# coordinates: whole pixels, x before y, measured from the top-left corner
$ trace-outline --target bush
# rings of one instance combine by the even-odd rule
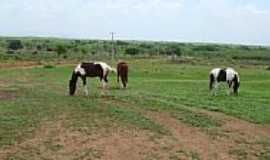
[[[42,46],[41,45],[37,45],[36,48],[39,52],[40,51],[42,50]]]
[[[80,44],[82,42],[79,40],[75,40],[75,44]]]
[[[86,47],[82,47],[81,50],[81,51],[84,55],[88,53],[86,52],[88,52]]]
[[[125,54],[132,55],[136,55],[140,54],[141,50],[140,52],[140,49],[136,48],[128,48],[125,50]]]
[[[154,47],[152,45],[143,43],[139,45],[141,48],[148,49],[152,49]]]
[[[49,69],[54,68],[56,67],[54,65],[46,64],[48,65],[44,65],[43,68]]]
[[[241,45],[239,48],[243,50],[250,51],[251,49],[249,46]]]
[[[183,53],[181,48],[177,46],[169,46],[171,47],[166,47],[161,53],[161,54],[170,55],[174,55],[181,56],[182,54]]]
[[[49,52],[53,52],[55,50],[52,48],[47,48],[48,53]]]
[[[57,55],[59,56],[66,53],[67,51],[67,50],[64,45],[57,45],[56,48]]]
[[[9,39],[7,48],[10,50],[16,50],[24,48],[23,47],[23,46],[20,40],[10,40]]]
[[[8,54],[15,54],[16,52],[12,50],[9,50],[5,52]]]
[[[125,46],[129,45],[129,43],[124,41],[117,40],[116,43],[118,46]]]
[[[193,51],[218,51],[218,47],[213,45],[200,45],[202,46],[197,46],[193,48]]]

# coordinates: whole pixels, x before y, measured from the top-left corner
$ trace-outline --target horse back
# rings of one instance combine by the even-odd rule
[[[221,69],[219,72],[218,77],[217,75],[217,80],[218,82],[223,81],[223,82],[227,80],[227,74],[225,69]]]
[[[86,72],[86,76],[91,77],[98,77],[96,76],[102,77],[103,73],[103,70],[101,65],[99,64],[89,63],[83,62],[81,65],[81,66],[85,71]]]
[[[118,73],[123,74],[127,74],[128,72],[128,64],[124,62],[121,62],[117,64],[117,69]]]

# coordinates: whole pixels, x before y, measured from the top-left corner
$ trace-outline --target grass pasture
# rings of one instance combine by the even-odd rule
[[[99,80],[95,79],[88,79],[89,97],[84,96],[82,87],[80,83],[76,96],[72,97],[67,95],[67,85],[72,70],[75,64],[45,67],[35,67],[0,69],[0,159],[10,160],[33,159],[105,159],[152,159],[256,159],[266,160],[270,158],[270,71],[259,67],[235,67],[240,74],[241,83],[239,96],[226,96],[226,85],[221,85],[218,95],[214,97],[208,93],[208,71],[215,66],[209,65],[197,65],[176,63],[160,59],[135,59],[127,61],[130,65],[129,89],[123,90],[118,88],[115,75],[110,74],[109,81],[109,89],[101,91]]]

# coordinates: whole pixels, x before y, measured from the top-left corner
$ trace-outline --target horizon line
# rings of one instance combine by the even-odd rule
[[[124,38],[118,37],[120,38],[115,37],[114,40],[115,41],[119,41],[117,40],[124,41],[130,41],[147,42],[151,42],[170,43],[176,43],[195,44],[211,44],[222,45],[245,46],[264,47],[270,47],[270,44],[266,44],[250,43],[246,43],[228,42],[210,41],[190,41],[172,40],[164,40],[146,39],[134,39]],[[7,35],[0,35],[0,38],[29,38],[48,39],[52,39],[71,40],[87,40],[106,41],[111,41],[110,37],[108,35],[108,38],[85,38],[81,37],[81,38],[65,36],[53,36],[37,35],[31,36],[23,35],[25,36]]]

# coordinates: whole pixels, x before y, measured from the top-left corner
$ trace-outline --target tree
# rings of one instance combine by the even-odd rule
[[[16,50],[24,48],[23,47],[23,46],[20,40],[10,40],[9,39],[7,48],[10,50]]]
[[[60,45],[60,44],[56,46],[56,51],[58,56],[59,56],[66,53],[67,51],[67,50],[64,45]]]
[[[37,45],[36,48],[39,52],[40,51],[42,50],[42,46],[41,45]]]

